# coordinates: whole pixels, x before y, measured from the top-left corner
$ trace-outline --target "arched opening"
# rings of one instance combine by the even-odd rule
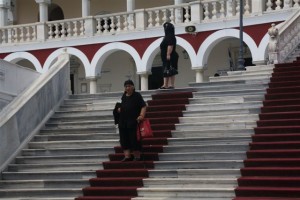
[[[215,45],[209,55],[207,63],[206,70],[204,74],[205,80],[209,81],[209,77],[219,75],[226,75],[227,71],[233,71],[237,70],[238,64],[239,52],[239,48],[240,42],[238,38],[226,38]],[[253,66],[251,53],[247,45],[244,42],[244,48],[243,57],[245,61],[245,66]]]
[[[190,58],[186,50],[182,47],[178,45],[176,47],[176,52],[177,52],[179,56],[178,65],[178,70],[179,74],[177,76],[176,74],[175,83],[176,87],[188,87],[189,83],[195,81],[195,74],[193,70],[191,68],[191,63]],[[159,53],[157,53],[153,61],[151,70],[151,74],[148,79],[148,84],[149,90],[153,89],[157,89],[161,87],[163,83],[163,68],[161,59],[160,55],[160,51]]]
[[[140,89],[140,81],[139,77],[136,72],[137,70],[136,65],[133,58],[132,57],[128,52],[121,50],[117,50],[108,55],[103,63],[101,68],[101,72],[96,73],[97,83],[97,93],[113,92],[118,91],[122,91],[123,89],[123,84],[125,80],[130,79],[135,83],[135,87],[137,90]]]
[[[48,8],[48,21],[50,21],[63,20],[64,18],[64,14],[62,8],[56,4],[52,3]]]

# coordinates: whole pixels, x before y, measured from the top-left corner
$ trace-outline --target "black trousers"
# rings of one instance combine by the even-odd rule
[[[137,129],[135,128],[119,128],[120,142],[122,149],[125,150],[140,151],[141,149],[141,143],[137,141],[137,134],[136,136]]]

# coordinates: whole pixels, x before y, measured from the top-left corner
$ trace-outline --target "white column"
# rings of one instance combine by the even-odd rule
[[[96,94],[97,92],[97,79],[95,78],[88,78],[90,85],[90,94]]]
[[[8,10],[10,6],[10,1],[6,0],[0,0],[0,27],[2,27],[8,25]]]
[[[183,20],[183,10],[179,8],[175,10],[175,23],[181,23]],[[183,3],[183,0],[174,0],[174,5],[178,5]]]
[[[183,0],[174,0],[174,5],[182,4],[183,2]]]
[[[252,15],[258,15],[256,14],[262,15],[262,14],[265,10],[265,8],[266,2],[261,0],[252,0]]]
[[[39,20],[40,22],[44,22],[48,21],[48,5],[51,4],[51,0],[35,0],[37,4],[38,2],[39,6]]]
[[[145,74],[140,74],[141,78],[141,91],[145,91],[148,90],[148,73],[143,73]]]
[[[127,12],[130,12],[134,10],[135,8],[135,0],[127,0]]]
[[[203,71],[204,73],[203,69],[197,69],[195,70],[196,72],[196,83],[199,83],[204,82],[204,75]]]
[[[90,0],[82,0],[82,17],[85,17],[90,16]]]

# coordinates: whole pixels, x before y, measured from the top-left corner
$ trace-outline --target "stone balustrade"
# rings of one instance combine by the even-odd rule
[[[176,5],[167,6],[143,9],[138,9],[131,12],[125,12],[79,18],[56,21],[52,21],[44,23],[37,23],[20,25],[8,26],[0,28],[0,44],[7,45],[12,45],[17,43],[30,42],[36,42],[56,40],[64,38],[90,37],[99,35],[112,34],[153,29],[161,26],[164,22],[168,21],[178,25],[184,26],[194,24],[207,23],[224,20],[236,19],[239,15],[239,0],[205,0],[203,1],[197,1]],[[288,9],[294,9],[299,8],[300,0],[286,0],[282,1],[278,0],[274,1],[268,0],[244,0],[244,14],[245,18],[257,13],[266,14],[277,12]]]

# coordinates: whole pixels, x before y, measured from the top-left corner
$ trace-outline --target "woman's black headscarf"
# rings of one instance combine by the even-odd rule
[[[173,24],[169,22],[165,22],[163,25],[165,33],[165,36],[170,35],[175,35],[175,29]]]

